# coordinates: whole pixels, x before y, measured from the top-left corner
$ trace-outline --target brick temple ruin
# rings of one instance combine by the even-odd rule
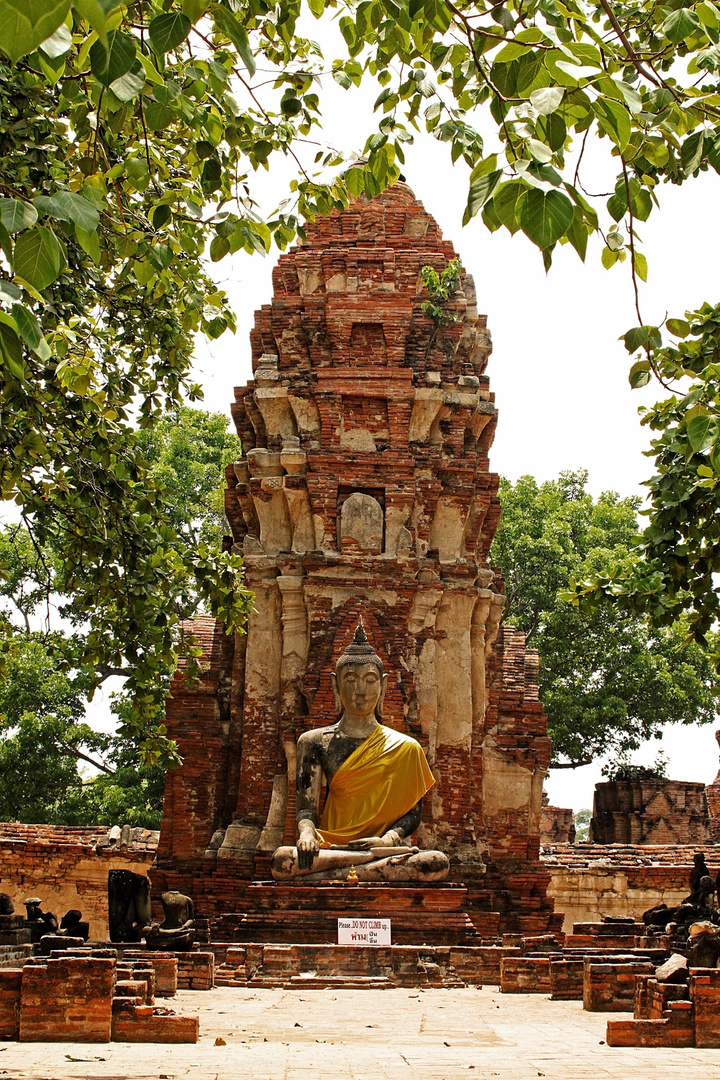
[[[426,752],[437,783],[425,800],[419,843],[448,853],[453,869],[445,893],[450,923],[484,933],[513,929],[541,932],[560,926],[546,893],[548,877],[539,860],[542,785],[551,750],[537,688],[537,656],[513,627],[500,627],[504,585],[487,562],[500,511],[496,477],[487,460],[498,418],[485,369],[492,346],[484,317],[477,312],[474,282],[465,272],[439,326],[424,311],[423,266],[442,272],[457,254],[404,182],[369,202],[361,199],[308,227],[306,242],[281,256],[273,274],[274,298],[257,313],[251,337],[254,381],[236,390],[232,412],[245,455],[227,471],[226,513],[256,601],[245,635],[231,639],[208,617],[193,621],[207,667],[201,686],[187,687],[178,673],[168,710],[167,731],[178,741],[185,764],[168,776],[163,822],[153,888],[176,888],[193,897],[198,911],[215,920],[244,911],[246,930],[266,941],[278,904],[292,908],[300,893],[269,883],[269,856],[281,843],[294,843],[295,746],[301,732],[335,720],[329,675],[362,614],[368,635],[391,675],[383,722],[417,738]],[[401,889],[386,896],[389,907],[407,903]],[[441,889],[433,889],[433,905],[441,905]]]

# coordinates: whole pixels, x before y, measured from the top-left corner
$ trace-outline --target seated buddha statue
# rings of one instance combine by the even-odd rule
[[[435,782],[420,744],[414,739],[381,724],[383,701],[388,681],[381,659],[369,643],[360,619],[353,641],[339,658],[332,680],[338,720],[334,725],[304,732],[298,740],[296,781],[297,801],[297,845],[279,847],[272,856],[271,869],[275,880],[321,881],[346,879],[352,866],[360,881],[408,881],[431,882],[446,879],[450,863],[445,853],[409,846],[409,839],[421,822],[423,797]],[[321,819],[319,806],[323,776],[329,786]]]

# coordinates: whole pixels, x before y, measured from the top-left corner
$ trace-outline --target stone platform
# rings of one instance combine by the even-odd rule
[[[480,944],[480,935],[467,911],[468,891],[464,886],[456,884],[388,885],[381,883],[362,883],[354,887],[345,885],[289,885],[272,882],[251,883],[243,894],[243,911],[212,917],[209,921],[210,940],[214,942],[285,944],[336,944],[338,918],[390,918],[392,923],[392,942],[399,945],[458,946]]]
[[[676,1080],[713,1075],[719,1061],[718,1050],[629,1048],[605,1046],[608,1013],[585,1013],[579,1001],[551,1001],[540,995],[501,995],[491,989],[356,991],[328,989],[305,995],[296,991],[219,988],[205,994],[179,992],[176,1009],[200,1014],[200,1038],[196,1045],[68,1044],[3,1044],[1,1067],[9,1077],[27,1080],[118,1080],[146,1080],[164,1075],[179,1080],[246,1080],[421,1080],[489,1080],[601,1080],[630,1077],[634,1080]]]

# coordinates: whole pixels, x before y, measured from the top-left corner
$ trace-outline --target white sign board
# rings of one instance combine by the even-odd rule
[[[338,918],[338,944],[354,946],[391,945],[391,920],[384,918],[369,918],[365,919],[347,918]]]

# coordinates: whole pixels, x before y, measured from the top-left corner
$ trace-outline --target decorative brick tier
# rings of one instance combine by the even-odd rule
[[[393,944],[468,945],[481,942],[476,928],[464,910],[468,891],[460,886],[391,886],[379,884],[362,884],[356,887],[286,886],[270,882],[250,885],[245,893],[246,912],[210,918],[210,933],[212,941],[246,942],[270,942],[337,943],[337,918],[375,917],[391,919]]]

